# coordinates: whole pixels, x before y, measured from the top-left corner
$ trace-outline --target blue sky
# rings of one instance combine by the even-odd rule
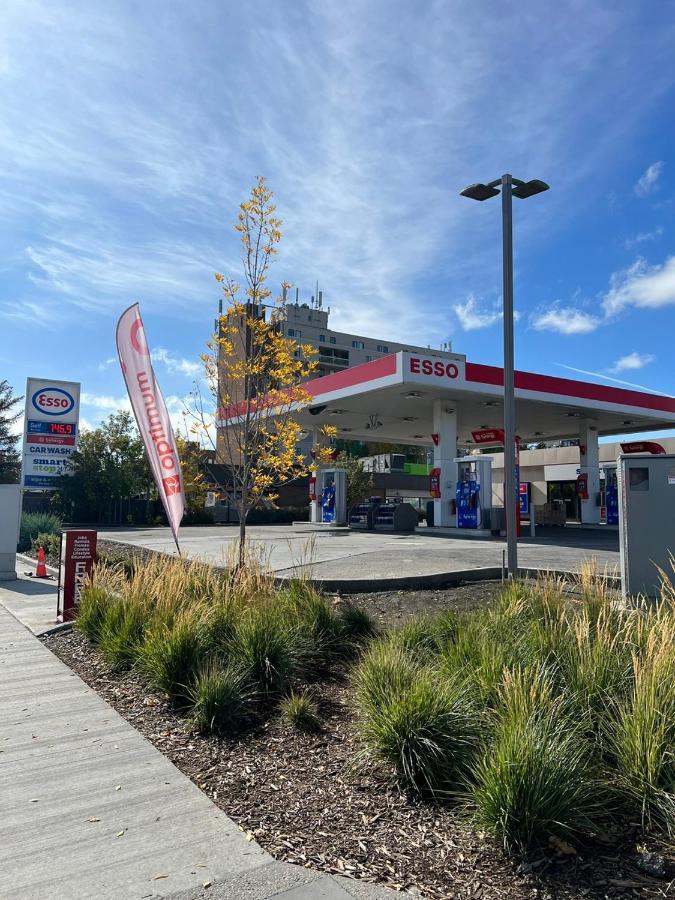
[[[515,204],[516,354],[518,368],[589,379],[675,393],[675,114],[675,3],[525,2],[509,7],[493,2],[222,2],[5,0],[0,13],[0,373],[21,391],[27,375],[82,381],[84,422],[94,424],[119,405],[125,393],[114,351],[114,322],[127,305],[139,300],[160,381],[174,412],[190,389],[218,304],[215,270],[237,275],[239,249],[232,222],[257,173],[267,176],[284,222],[284,239],[272,278],[294,282],[308,299],[318,278],[335,328],[434,346],[448,339],[472,360],[496,364],[501,361],[501,267],[499,202],[477,204],[458,196],[464,185],[510,172],[522,178],[542,178],[551,184],[551,192]]]

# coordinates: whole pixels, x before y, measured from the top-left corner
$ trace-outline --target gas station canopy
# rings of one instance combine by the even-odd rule
[[[501,368],[469,362],[461,355],[444,353],[424,355],[403,351],[311,381],[302,386],[313,396],[313,402],[299,414],[300,423],[307,431],[327,424],[336,425],[339,438],[429,446],[432,442],[435,400],[448,404],[444,412],[456,414],[458,447],[474,447],[473,431],[502,428],[503,372]],[[675,398],[569,379],[516,371],[515,382],[517,431],[521,440],[529,442],[547,441],[578,437],[581,419],[593,425],[599,436],[645,432],[675,427]]]

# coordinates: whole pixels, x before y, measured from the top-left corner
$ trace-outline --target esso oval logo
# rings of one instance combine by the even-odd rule
[[[47,388],[36,391],[32,396],[31,401],[34,408],[41,413],[50,416],[60,416],[65,415],[71,412],[75,405],[75,401],[72,395],[64,389],[58,388]]]

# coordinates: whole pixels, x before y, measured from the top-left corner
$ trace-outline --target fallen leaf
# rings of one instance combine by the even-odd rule
[[[115,788],[116,791],[120,791],[121,789],[121,785],[117,785]]]
[[[91,823],[99,822],[100,820],[100,818],[93,816],[91,816],[86,820]]]
[[[39,799],[37,798],[33,798],[28,801],[31,803],[35,803],[39,802]]]
[[[564,855],[576,855],[576,849],[570,844],[554,835],[549,837],[549,845],[555,848],[560,853]]]
[[[122,830],[118,832],[116,836],[119,837],[124,835],[125,834],[125,830]]]
[[[250,842],[254,838],[254,834],[250,831],[246,831],[245,838],[246,836],[246,840]]]
[[[152,877],[152,880],[158,880],[170,877],[168,873],[161,873]]]
[[[203,888],[208,888],[211,886],[212,882],[210,881],[204,881],[202,885]]]

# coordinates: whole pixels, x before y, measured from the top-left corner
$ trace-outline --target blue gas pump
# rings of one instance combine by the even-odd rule
[[[491,507],[492,490],[491,469],[492,461],[490,457],[479,455],[458,458],[454,460],[458,468],[458,478],[456,489],[457,527],[471,529],[490,529],[492,520]]]
[[[608,525],[618,525],[619,521],[618,498],[617,473],[616,469],[605,469],[605,483],[606,521]]]
[[[480,499],[480,486],[475,477],[475,473],[465,472],[469,477],[458,482],[456,490],[457,514],[457,525],[461,528],[479,528]]]
[[[333,482],[325,486],[322,492],[321,502],[322,512],[322,522],[327,523],[332,523],[335,518],[335,483]]]

